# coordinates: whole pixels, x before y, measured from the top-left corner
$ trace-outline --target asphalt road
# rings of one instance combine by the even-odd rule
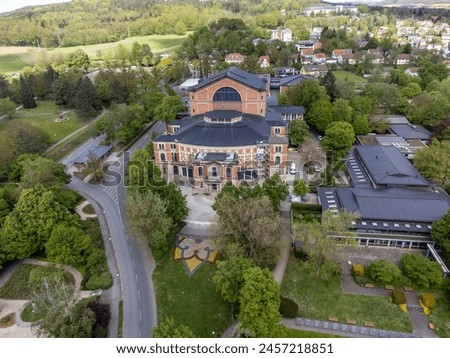
[[[146,245],[141,245],[132,235],[123,216],[125,212],[125,190],[123,176],[116,186],[90,185],[74,177],[68,186],[83,194],[87,194],[97,201],[104,211],[114,249],[119,272],[112,272],[116,279],[120,279],[124,306],[123,337],[127,338],[150,337],[152,328],[157,324],[156,303],[152,279],[152,274],[155,264],[150,252]],[[119,173],[124,173],[124,166],[135,149],[145,147],[150,140],[152,131],[161,132],[164,128],[163,124],[159,122],[149,130],[130,148],[127,155],[119,157],[115,170]],[[100,137],[89,140],[68,156],[61,161],[69,166],[75,158],[104,139],[101,135]]]

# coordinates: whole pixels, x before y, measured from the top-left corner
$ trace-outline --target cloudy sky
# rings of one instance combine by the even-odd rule
[[[66,2],[71,1],[69,0],[0,0],[0,13],[6,12],[21,8],[26,6],[37,5],[41,5],[57,3]]]

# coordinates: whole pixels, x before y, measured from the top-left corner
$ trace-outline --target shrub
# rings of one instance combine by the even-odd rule
[[[363,277],[365,273],[364,268],[364,266],[360,264],[353,264],[352,269],[352,273],[354,277]]]
[[[438,263],[430,260],[421,254],[419,253],[412,253],[410,254],[406,254],[402,257],[401,262],[401,267],[402,271],[406,278],[410,280],[414,286],[419,287],[423,287],[427,288],[440,286],[442,282],[442,274],[440,266]]]
[[[109,274],[99,275],[101,276],[96,275],[92,275],[88,280],[86,283],[86,287],[88,290],[107,289],[111,287],[112,285],[112,278],[110,274],[108,273]]]
[[[300,247],[295,247],[293,251],[295,257],[301,260],[302,261],[307,261],[308,259],[308,255],[304,249]]]
[[[406,297],[403,291],[393,291],[391,294],[392,302],[397,305],[401,305],[406,304]]]
[[[429,309],[431,309],[436,306],[436,301],[435,296],[431,293],[422,293],[419,298],[419,300],[421,304]]]
[[[294,301],[288,298],[282,297],[281,300],[279,310],[282,316],[286,318],[293,318],[297,317],[299,307],[298,306]]]
[[[153,249],[152,252],[153,256],[156,261],[162,260],[164,258],[165,254],[166,253],[162,250],[158,249]]]
[[[401,279],[401,272],[399,268],[394,264],[386,260],[382,259],[381,260],[377,260],[371,263],[371,265],[367,269],[367,275],[374,281],[378,283],[387,284],[395,282]]]

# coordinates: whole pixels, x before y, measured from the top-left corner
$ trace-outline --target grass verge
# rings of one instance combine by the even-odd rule
[[[345,338],[342,336],[334,335],[322,333],[307,331],[291,329],[287,329],[288,333],[287,339],[288,338]]]
[[[94,208],[89,204],[85,206],[84,206],[82,210],[83,212],[84,213],[90,215],[96,214]]]
[[[91,131],[87,128],[82,130],[75,135],[55,147],[51,150],[46,153],[46,156],[50,158],[55,160],[59,160],[66,156],[69,153],[89,139],[91,135]]]
[[[219,337],[222,333],[231,323],[231,310],[230,306],[224,303],[216,290],[212,280],[215,270],[215,266],[207,262],[190,277],[187,274],[182,262],[178,260],[174,261],[168,254],[165,258],[157,262],[157,266],[153,276],[157,300],[158,314],[158,321],[160,322],[166,317],[172,317],[177,325],[182,324],[190,327],[196,337]]]
[[[117,338],[122,338],[123,334],[123,301],[122,299],[119,303],[119,310],[118,325],[118,329]]]
[[[295,301],[299,306],[299,316],[322,320],[327,320],[329,316],[334,316],[338,317],[339,321],[344,322],[348,319],[356,320],[358,325],[363,325],[365,320],[373,322],[376,328],[404,332],[412,332],[412,325],[407,315],[401,311],[399,307],[395,305],[386,297],[379,297],[349,294],[342,293],[339,277],[333,277],[329,279],[324,279],[313,274],[307,262],[303,262],[291,255],[285,275],[282,284],[282,295]]]

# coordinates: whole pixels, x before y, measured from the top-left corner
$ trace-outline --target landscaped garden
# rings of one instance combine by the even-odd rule
[[[337,317],[340,322],[345,322],[349,319],[354,320],[359,325],[364,325],[364,321],[370,321],[377,328],[402,332],[412,332],[412,325],[407,315],[387,297],[378,297],[348,294],[343,293],[340,284],[340,277],[334,276],[325,279],[314,273],[309,263],[301,260],[291,255],[282,284],[282,295],[295,301],[299,307],[299,316],[322,320],[327,320],[331,316]]]
[[[169,255],[159,261],[153,276],[157,300],[158,314],[158,321],[162,321],[167,317],[172,318],[176,325],[184,325],[190,327],[196,337],[220,337],[222,333],[231,323],[231,307],[225,303],[217,292],[212,279],[215,271],[215,266],[209,262],[200,267],[190,278],[181,260],[174,261]]]
[[[32,265],[22,265],[16,269],[8,281],[0,290],[0,298],[7,299],[33,299],[35,293],[41,289],[43,284],[42,277],[53,277],[58,276],[62,278],[64,282],[73,286],[74,282],[73,276],[64,270],[51,267],[44,267]]]

